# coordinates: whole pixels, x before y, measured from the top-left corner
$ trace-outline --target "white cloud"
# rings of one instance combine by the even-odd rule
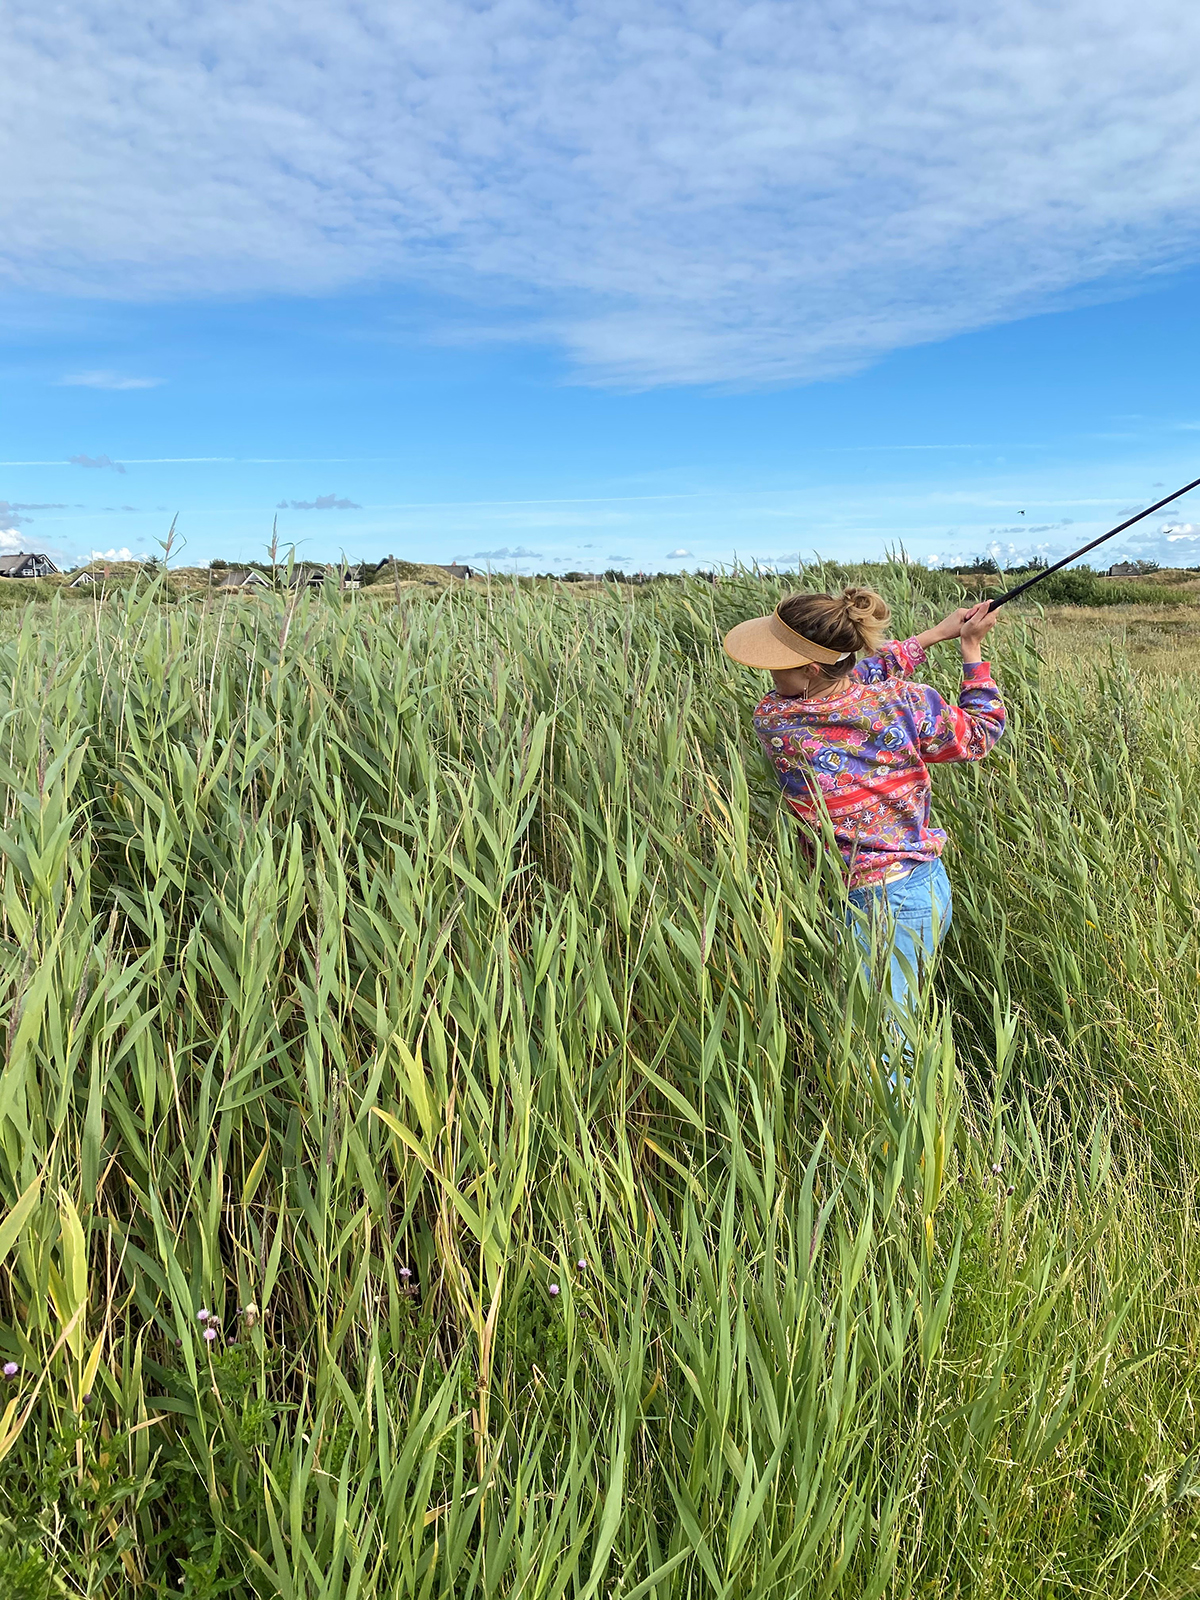
[[[162,0],[150,29],[136,0],[14,0],[7,13],[4,116],[10,129],[0,224],[3,267],[12,282],[42,290],[113,295],[335,291],[354,284],[403,281],[462,295],[512,331],[559,340],[582,374],[598,382],[774,382],[849,370],[891,349],[1045,308],[1071,295],[1115,293],[1128,278],[1200,255],[1200,8],[1182,0],[1069,0],[954,0],[933,9],[891,3],[852,15],[775,0],[616,0],[602,8],[526,0],[321,6],[309,0],[260,5]]]
[[[1152,559],[1166,567],[1195,566],[1200,559],[1200,524],[1182,520],[1134,530],[1120,538],[1117,550],[1110,556],[1108,546],[1102,547],[1092,559],[1100,566],[1125,559]]]
[[[688,549],[678,548],[669,552],[666,559],[676,560],[690,557],[691,553]]]
[[[0,554],[13,554],[20,553],[24,548],[22,537],[18,528],[14,527],[0,530]]]
[[[142,378],[123,376],[111,371],[90,371],[62,377],[60,381],[61,386],[78,386],[117,391],[145,389],[158,386],[164,381],[157,378]]]
[[[136,558],[128,548],[110,549],[106,551],[91,550],[89,560],[102,560],[126,562],[141,558]]]

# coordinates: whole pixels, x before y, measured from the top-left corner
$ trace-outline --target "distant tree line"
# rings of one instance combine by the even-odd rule
[[[1013,576],[1030,575],[1047,569],[1050,564],[1046,558],[1038,556],[1019,562],[1010,562],[1002,568],[992,556],[977,556],[970,563],[947,566],[939,566],[938,570],[959,575],[1000,575]],[[1140,576],[1150,575],[1160,570],[1160,564],[1154,560],[1140,559],[1128,564],[1135,569],[1135,575]],[[1095,569],[1086,566],[1071,570],[1094,573]],[[1188,571],[1200,571],[1200,566],[1178,569]]]

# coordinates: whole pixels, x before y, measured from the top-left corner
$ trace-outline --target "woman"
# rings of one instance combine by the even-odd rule
[[[740,623],[725,637],[725,650],[737,662],[771,671],[775,687],[756,707],[754,725],[794,813],[817,833],[827,815],[848,870],[850,903],[864,916],[852,917],[857,940],[869,956],[872,924],[882,924],[892,942],[891,993],[897,1005],[905,1003],[911,980],[930,961],[952,918],[951,890],[941,858],[947,835],[930,825],[930,764],[982,759],[999,739],[1005,724],[1004,707],[980,646],[998,618],[985,602],[953,612],[934,627],[902,643],[883,643],[889,609],[880,596],[865,588],[847,588],[842,595],[798,594],[781,601],[773,614]],[[964,678],[956,706],[950,706],[934,688],[911,679],[932,644],[959,638]]]

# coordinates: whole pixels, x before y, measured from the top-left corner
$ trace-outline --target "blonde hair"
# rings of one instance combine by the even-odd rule
[[[880,595],[869,589],[851,586],[837,596],[824,593],[801,593],[785,598],[777,608],[781,621],[800,635],[831,650],[851,653],[833,666],[822,666],[819,675],[813,682],[813,689],[826,688],[846,677],[854,666],[860,652],[874,653],[885,639],[890,609]]]

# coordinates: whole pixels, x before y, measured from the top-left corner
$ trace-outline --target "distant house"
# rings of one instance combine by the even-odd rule
[[[473,569],[466,565],[455,562],[450,564],[441,564],[441,569],[452,577],[466,580],[474,576]]]
[[[97,562],[74,571],[70,576],[67,587],[71,589],[98,587],[102,588],[110,582],[122,587],[143,577],[151,577],[160,570],[155,562],[144,563],[140,561]]]
[[[268,590],[271,586],[267,578],[260,572],[255,569],[241,568],[229,568],[216,586],[219,589],[240,589],[262,587]]]
[[[1140,576],[1139,569],[1136,563],[1123,562],[1112,565],[1108,570],[1107,576],[1111,578],[1127,578]]]
[[[0,557],[0,578],[40,578],[60,571],[55,564],[47,555],[40,553],[19,553]]]
[[[295,565],[288,580],[289,587],[296,589],[307,587],[322,588],[325,582],[327,570],[323,565]]]

